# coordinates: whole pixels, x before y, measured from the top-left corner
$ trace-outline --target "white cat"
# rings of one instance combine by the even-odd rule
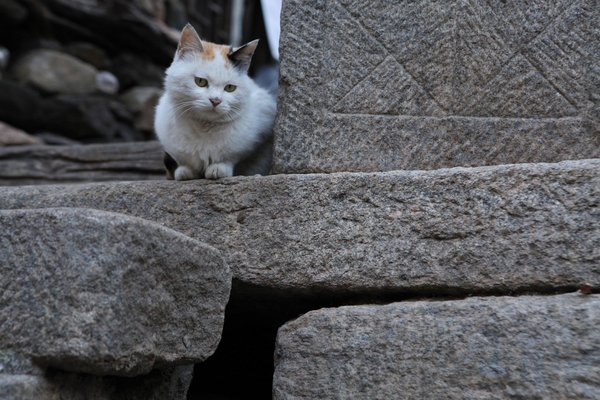
[[[256,85],[247,73],[258,39],[237,48],[201,41],[194,28],[189,24],[183,29],[177,51],[170,67],[166,70],[165,91],[157,106],[155,120],[155,131],[165,150],[177,163],[174,175],[175,180],[185,180],[205,177],[211,179],[232,176],[236,164],[252,153],[271,131],[276,109],[275,99],[264,89]]]

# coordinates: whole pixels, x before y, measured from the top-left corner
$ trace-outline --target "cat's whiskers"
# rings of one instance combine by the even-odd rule
[[[174,111],[176,118],[180,118],[185,114],[195,108],[195,101],[191,100],[189,101],[184,101],[179,103],[175,106],[173,111]]]

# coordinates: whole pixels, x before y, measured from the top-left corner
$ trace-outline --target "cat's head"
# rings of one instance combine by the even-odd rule
[[[176,114],[179,116],[191,113],[194,117],[209,121],[230,121],[236,118],[244,104],[249,98],[252,81],[246,73],[259,40],[255,40],[237,48],[202,41],[193,27],[189,23],[183,30],[173,62],[166,72],[165,86],[167,91],[175,101],[177,107]]]

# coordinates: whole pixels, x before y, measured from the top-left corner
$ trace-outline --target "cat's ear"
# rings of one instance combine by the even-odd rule
[[[192,25],[188,23],[182,30],[176,54],[176,58],[181,58],[188,54],[195,53],[201,53],[203,50],[201,39]]]
[[[231,61],[235,67],[245,72],[247,72],[250,66],[251,60],[260,39],[256,39],[246,44],[236,48],[232,48],[232,49],[228,56]]]

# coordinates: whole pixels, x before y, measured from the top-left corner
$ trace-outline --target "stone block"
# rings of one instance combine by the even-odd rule
[[[213,353],[219,343],[231,282],[231,274],[220,253],[213,248],[151,222],[118,214],[86,209],[0,210],[0,310],[0,349],[28,356],[40,365],[78,372],[131,376],[148,373],[151,369],[202,361]]]
[[[531,162],[554,162],[571,159],[600,157],[600,121],[598,114],[597,78],[600,61],[600,8],[595,0],[507,2],[471,1],[435,1],[289,0],[284,3],[282,13],[281,58],[279,113],[275,128],[274,173],[285,173],[433,169],[457,166],[473,166]]]
[[[185,182],[160,181],[0,188],[0,209],[55,207],[85,207],[123,213],[154,221],[221,250],[237,281],[255,287],[269,288],[289,294],[301,292],[317,295],[328,293],[424,294],[535,291],[574,289],[584,282],[600,286],[600,211],[597,206],[600,195],[600,159],[546,164],[525,164],[505,166],[377,173],[342,173],[323,175],[285,175],[261,177],[236,177],[214,181],[200,180]]]
[[[511,398],[534,399],[600,399],[600,335],[596,328],[600,323],[600,295],[569,295],[474,298],[464,300],[404,302],[381,306],[352,306],[312,311],[279,328],[276,347],[273,399],[504,399]]]

